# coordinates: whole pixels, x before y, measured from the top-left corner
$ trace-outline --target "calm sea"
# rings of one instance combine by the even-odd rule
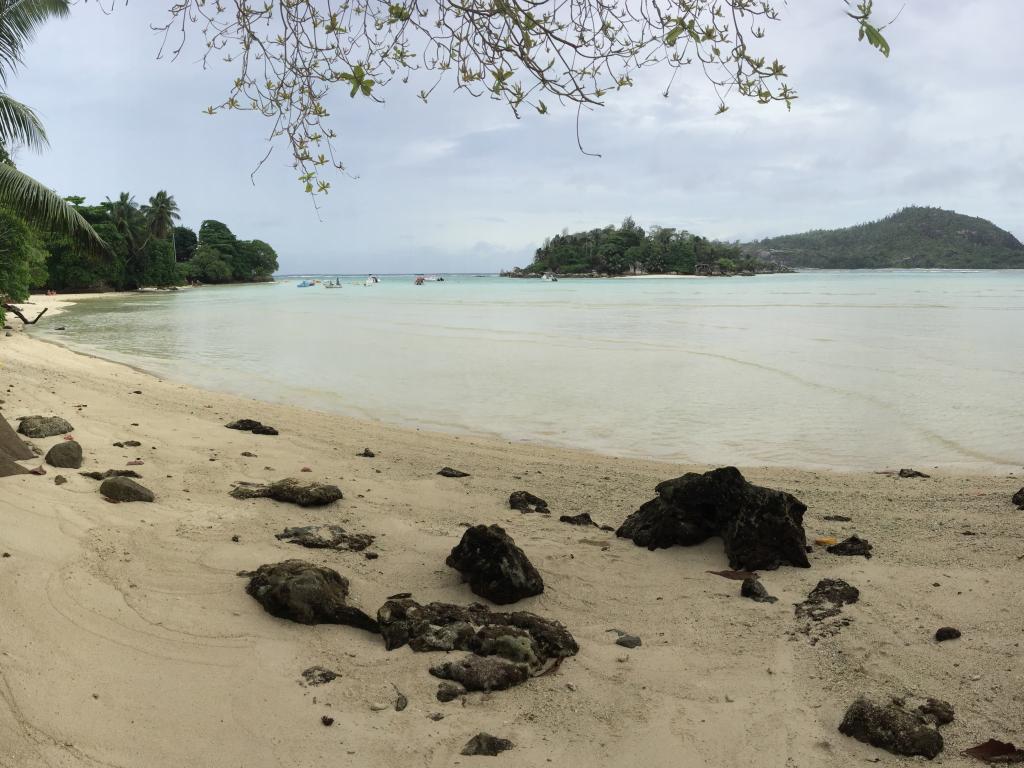
[[[1018,468],[1024,463],[1024,272],[808,272],[746,278],[539,281],[460,276],[416,287],[411,276],[387,276],[370,288],[343,277],[343,289],[296,288],[297,279],[266,285],[216,287],[84,302],[37,332],[68,346],[141,367],[166,378],[271,401],[448,431],[484,434],[595,450],[603,453],[699,463],[881,469],[943,465],[982,470]]]

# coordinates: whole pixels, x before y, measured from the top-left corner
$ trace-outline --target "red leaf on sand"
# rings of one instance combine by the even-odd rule
[[[736,570],[710,571],[711,570],[705,572],[715,575],[718,575],[729,579],[742,581],[752,577],[757,577],[757,573],[748,571]]]
[[[46,475],[47,473],[44,467],[40,465],[37,467],[30,470],[29,471],[31,474],[39,476]]]
[[[71,434],[66,434],[63,436],[63,440],[68,441],[72,441],[76,438]]]
[[[134,461],[130,461],[125,465],[130,466],[140,466],[144,465],[144,461],[140,460],[132,460]]]
[[[304,472],[310,472],[312,471],[310,467],[304,467],[299,471]]]
[[[963,751],[963,754],[986,762],[1003,764],[1024,763],[1024,752],[1011,743],[1005,743],[994,739],[991,739],[984,743]]]

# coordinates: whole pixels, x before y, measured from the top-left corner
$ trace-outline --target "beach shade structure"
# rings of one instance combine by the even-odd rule
[[[26,460],[34,458],[34,454],[18,435],[0,412],[0,457],[5,457],[9,459],[17,461]]]
[[[0,478],[3,478],[21,474],[30,474],[30,470],[23,467],[5,455],[0,454]]]

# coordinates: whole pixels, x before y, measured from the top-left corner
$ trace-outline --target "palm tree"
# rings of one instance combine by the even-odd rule
[[[142,212],[146,217],[152,235],[161,240],[169,237],[173,233],[174,222],[180,220],[179,209],[174,197],[170,195],[165,191],[161,190],[149,199],[148,205],[142,206]]]
[[[8,78],[21,63],[24,46],[31,40],[40,24],[50,18],[67,16],[71,0],[0,0],[0,142],[6,146],[19,143],[33,150],[41,150],[48,145],[47,136],[39,118],[32,109],[8,95],[6,88]],[[82,247],[94,253],[105,253],[108,247],[75,208],[48,187],[7,163],[0,163],[0,202],[32,225],[69,236]]]

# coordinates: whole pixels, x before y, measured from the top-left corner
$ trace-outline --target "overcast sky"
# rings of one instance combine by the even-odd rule
[[[43,155],[18,154],[19,166],[64,194],[80,194],[95,202],[127,189],[141,201],[165,188],[179,201],[184,223],[195,228],[207,217],[224,221],[242,238],[262,238],[277,248],[283,272],[487,271],[529,262],[534,248],[550,233],[607,225],[631,214],[641,225],[676,226],[714,238],[743,239],[859,223],[911,204],[935,205],[990,219],[1024,239],[1024,106],[1020,97],[1020,30],[1024,28],[1024,2],[997,0],[909,0],[887,36],[894,50],[888,60],[860,42],[840,0],[790,0],[781,23],[770,28],[769,48],[785,63],[800,97],[793,108],[737,104],[725,115],[714,116],[715,96],[698,71],[680,73],[669,100],[662,97],[664,72],[640,74],[637,88],[612,95],[606,108],[584,115],[580,131],[586,148],[604,157],[584,157],[576,148],[575,111],[515,119],[504,107],[466,95],[441,93],[424,106],[411,87],[396,85],[385,90],[386,105],[351,99],[340,89],[332,102],[343,158],[359,180],[336,177],[318,217],[294,176],[286,146],[279,146],[252,184],[249,175],[266,150],[267,123],[255,115],[204,116],[201,109],[222,100],[234,74],[225,68],[205,72],[191,59],[156,60],[159,41],[148,26],[161,20],[170,0],[136,0],[103,16],[92,2],[75,6],[70,20],[50,22],[29,49],[25,67],[9,85],[10,94],[38,109],[53,144]],[[875,0],[880,16],[904,4],[893,0]]]

